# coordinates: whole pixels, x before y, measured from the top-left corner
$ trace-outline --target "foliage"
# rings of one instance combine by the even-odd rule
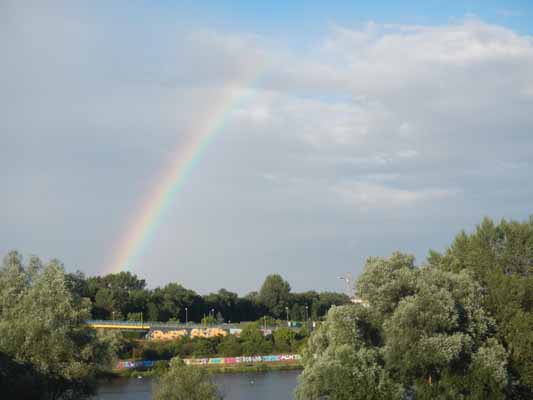
[[[219,336],[214,338],[195,338],[191,341],[192,345],[192,356],[197,357],[211,357],[217,355],[217,348],[220,341]]]
[[[121,353],[123,358],[138,358],[152,360],[169,360],[174,357],[186,358],[191,357],[230,357],[246,355],[261,355],[285,353],[299,353],[303,344],[308,339],[304,332],[295,333],[294,331],[283,328],[275,330],[273,335],[264,337],[257,323],[251,323],[246,326],[240,336],[228,335],[223,337],[203,338],[197,338],[183,337],[177,340],[161,341],[125,341],[121,345]]]
[[[0,271],[0,351],[15,362],[26,365],[33,370],[44,387],[43,397],[52,399],[59,398],[80,398],[91,392],[90,382],[100,368],[106,367],[111,360],[116,344],[114,335],[100,335],[85,326],[84,322],[90,315],[90,304],[72,293],[60,261],[53,260],[44,266],[36,257],[32,257],[27,266],[23,266],[21,256],[15,252],[11,252],[5,257],[3,267]]]
[[[218,355],[225,357],[232,357],[241,356],[243,353],[241,342],[236,336],[232,335],[226,335],[221,341],[218,347]]]
[[[290,293],[290,285],[277,275],[267,277],[263,285],[262,297],[259,293],[254,292],[242,297],[223,288],[217,292],[201,296],[177,283],[170,283],[152,290],[146,289],[146,282],[129,272],[86,278],[80,271],[66,275],[67,284],[73,295],[79,298],[90,298],[92,307],[92,319],[118,319],[154,321],[197,322],[216,323],[254,321],[264,316],[287,319],[286,306],[292,320],[318,319],[324,316],[331,305],[347,304],[350,299],[344,294],[328,292],[320,293],[314,292]]]
[[[297,399],[313,400],[320,399],[325,396],[333,400],[364,399],[399,399],[401,395],[400,385],[394,383],[383,366],[384,362],[378,348],[374,345],[378,342],[377,335],[377,329],[374,325],[373,318],[368,311],[360,306],[352,306],[332,307],[326,320],[313,334],[308,342],[305,350],[303,363],[305,368],[300,378],[300,382],[296,394]]]
[[[35,369],[33,365],[17,362],[8,355],[0,352],[0,388],[3,398],[13,399],[28,400],[39,399],[41,395],[46,389],[46,377]]]
[[[502,220],[498,225],[486,217],[471,235],[462,231],[454,240],[451,246],[442,254],[432,251],[429,263],[436,268],[448,271],[469,271],[482,286],[483,293],[483,307],[496,321],[496,337],[508,352],[508,372],[511,377],[511,384],[508,389],[512,396],[520,397],[524,393],[533,398],[533,234],[533,215],[528,221],[522,222]]]
[[[533,398],[533,344],[533,283],[531,275],[533,268],[533,217],[525,223],[501,221],[499,225],[486,218],[471,235],[462,231],[443,254],[431,250],[425,267],[415,268],[414,257],[396,252],[388,259],[377,257],[369,258],[356,285],[359,295],[369,306],[354,305],[332,308],[325,321],[310,338],[304,353],[304,370],[297,393],[299,398],[311,399],[326,395],[331,399],[356,398],[396,398],[403,392],[407,398],[426,399],[476,399]],[[388,394],[376,393],[377,388],[387,388]],[[364,385],[372,381],[371,388]]]
[[[160,379],[154,391],[154,400],[210,400],[223,399],[216,386],[211,380],[206,370],[202,368],[196,368],[185,365],[181,359],[177,358],[173,358],[170,363],[169,369]]]
[[[289,305],[290,285],[278,274],[268,275],[261,287],[259,294],[259,300],[269,311],[274,317],[283,318],[285,311],[285,307]]]
[[[274,331],[273,336],[274,346],[274,350],[279,353],[290,353],[295,346],[296,342],[296,334],[294,331],[287,328],[279,328]]]
[[[243,355],[253,355],[270,354],[272,351],[272,343],[269,339],[264,337],[257,323],[248,323],[242,330],[240,337],[242,345]]]

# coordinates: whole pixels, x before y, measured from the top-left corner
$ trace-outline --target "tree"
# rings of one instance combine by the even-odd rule
[[[317,400],[326,397],[332,400],[363,400],[400,399],[402,394],[401,386],[393,381],[384,367],[384,361],[379,350],[375,345],[379,343],[378,334],[378,329],[374,324],[372,315],[369,311],[358,305],[348,305],[331,308],[324,323],[315,331],[309,340],[305,349],[303,359],[304,370],[299,379],[299,385],[296,392],[296,398],[304,400]]]
[[[414,294],[416,285],[416,279],[418,271],[415,269],[413,256],[396,252],[388,259],[380,257],[369,257],[366,263],[364,271],[356,283],[357,291],[360,297],[367,301],[380,315],[387,316],[391,314],[398,305],[399,301],[405,297]]]
[[[16,362],[13,358],[6,354],[0,352],[0,388],[3,398],[12,399],[28,400],[39,399],[42,395],[46,388],[46,378],[36,370],[31,364]]]
[[[42,384],[42,397],[51,399],[64,398],[80,398],[91,393],[91,382],[97,371],[109,365],[112,357],[114,345],[112,336],[101,337],[94,331],[85,326],[85,321],[90,315],[88,302],[73,295],[69,289],[62,264],[54,259],[44,267],[34,268],[39,263],[35,258],[30,266],[24,268],[21,256],[17,253],[10,253],[4,261],[4,265],[0,272],[0,351],[16,362],[24,364],[37,373]]]
[[[419,399],[490,399],[519,398],[509,379],[510,374],[508,352],[502,341],[501,328],[486,309],[487,299],[492,295],[477,277],[481,272],[487,282],[493,267],[471,270],[456,267],[467,260],[476,258],[468,250],[469,243],[476,242],[462,233],[457,241],[458,255],[453,254],[454,261],[440,266],[452,254],[442,257],[433,253],[431,266],[416,268],[412,256],[396,253],[389,258],[370,258],[357,284],[359,294],[369,306],[349,305],[331,308],[325,321],[311,336],[304,352],[304,369],[298,389],[298,398],[315,399],[328,395],[330,399],[384,398],[398,398],[402,396]],[[531,353],[531,337],[526,334],[529,323],[523,315],[516,321],[516,331],[521,331],[520,339],[514,341],[519,360],[525,361]],[[528,362],[515,362],[513,367],[519,372],[523,384],[529,373]],[[516,292],[516,283],[509,281],[504,286],[510,294]],[[516,293],[509,296],[525,299]],[[521,393],[525,393],[523,386],[519,385]]]
[[[387,367],[402,383],[415,382],[416,395],[423,398],[437,398],[443,391],[452,397],[499,399],[504,397],[504,390],[507,384],[506,367],[506,354],[503,347],[494,337],[494,321],[487,315],[482,306],[482,293],[479,285],[466,271],[458,274],[428,268],[424,268],[418,273],[415,293],[402,299],[391,316],[385,320],[384,327],[385,346],[384,353]],[[474,379],[483,372],[483,379]],[[475,380],[476,386],[471,385]]]
[[[191,342],[192,342],[192,355],[195,357],[211,357],[216,355],[217,349],[217,342],[221,339],[217,338],[193,338]]]
[[[245,325],[240,335],[241,342],[244,355],[253,355],[270,354],[272,350],[272,343],[264,337],[257,323],[250,323]]]
[[[260,302],[267,307],[272,316],[278,318],[282,318],[285,311],[285,307],[289,305],[290,286],[279,274],[274,274],[266,277],[265,281],[261,287],[258,298]]]
[[[220,356],[227,357],[234,357],[242,355],[243,353],[242,347],[239,338],[233,335],[228,335],[223,337],[217,349]]]
[[[296,340],[296,335],[294,331],[288,328],[279,328],[275,330],[273,334],[274,346],[275,351],[285,353],[291,352],[295,344]]]
[[[319,292],[319,298],[317,302],[313,303],[313,310],[317,309],[316,310],[316,316],[312,316],[315,318],[319,318],[325,316],[330,308],[334,305],[338,306],[341,305],[349,304],[350,300],[349,296],[343,293],[327,292]]]
[[[110,317],[117,308],[115,303],[112,290],[107,288],[103,288],[98,290],[95,297],[95,301],[94,305],[97,309],[101,310],[106,317]]]
[[[238,299],[238,295],[223,288],[216,293],[212,293],[203,297],[204,304],[208,312],[212,309],[216,310],[217,314],[217,321],[219,318],[219,313],[222,320],[230,320],[234,321],[241,320],[237,314],[237,310],[235,306]]]
[[[528,221],[522,222],[501,220],[498,225],[486,217],[470,235],[463,231],[455,237],[450,247],[442,254],[431,251],[427,261],[432,267],[452,272],[468,271],[480,284],[484,293],[483,306],[487,313],[494,317],[496,324],[496,334],[500,343],[506,348],[508,355],[508,372],[511,378],[509,390],[513,397],[533,397],[533,334],[533,245],[533,215]]]
[[[168,372],[163,375],[155,388],[154,395],[154,400],[215,400],[223,398],[219,392],[216,386],[211,380],[206,370],[202,368],[197,368],[185,365],[181,359],[177,358],[173,358],[170,363]]]

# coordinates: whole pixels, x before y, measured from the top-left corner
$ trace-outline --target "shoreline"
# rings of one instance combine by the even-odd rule
[[[278,371],[293,371],[302,370],[303,366],[299,363],[290,362],[292,363],[278,363],[274,364],[270,363],[245,364],[233,365],[196,365],[191,367],[200,368],[206,368],[211,374],[229,374],[252,373],[256,373]],[[154,367],[156,368],[142,369],[118,370],[108,371],[102,374],[99,379],[108,380],[119,378],[146,377],[158,377],[165,373],[167,369],[166,366]]]

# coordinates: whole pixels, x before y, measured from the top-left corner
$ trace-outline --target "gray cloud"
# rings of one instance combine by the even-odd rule
[[[215,139],[166,213],[153,239],[146,244],[135,270],[153,285],[173,279],[203,292],[224,286],[242,292],[256,288],[268,272],[281,272],[296,288],[341,289],[335,276],[347,270],[358,272],[365,257],[401,249],[414,252],[420,261],[429,247],[442,248],[459,229],[472,227],[483,216],[525,218],[531,211],[532,188],[529,184],[533,161],[533,40],[505,28],[473,20],[440,27],[369,24],[358,30],[333,25],[327,35],[308,48],[295,51],[256,35],[207,30],[190,22],[140,25],[128,15],[112,20],[91,9],[20,7],[8,6],[0,32],[0,44],[5,61],[0,68],[0,168],[4,171],[0,193],[0,252],[13,248],[62,258],[70,269],[78,267],[89,273],[102,273],[118,242],[170,160],[174,148],[184,142],[188,126],[207,116],[223,87],[256,69],[257,78],[241,88],[243,100],[227,114],[223,132]]]

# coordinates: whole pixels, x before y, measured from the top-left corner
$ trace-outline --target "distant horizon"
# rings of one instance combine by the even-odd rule
[[[126,269],[116,272],[105,272],[101,274],[87,274],[83,269],[72,269],[63,263],[66,273],[73,273],[82,272],[86,278],[102,277],[113,274],[129,273],[146,282],[146,289],[151,290],[163,287],[168,284],[173,283],[180,285],[195,292],[200,295],[206,295],[217,292],[222,289],[235,293],[242,297],[254,292],[258,292],[262,283],[268,275],[278,274],[291,285],[291,293],[300,293],[313,291],[318,293],[325,292],[330,292],[346,294],[345,283],[339,279],[344,275],[351,274],[352,282],[352,288],[355,283],[364,266],[364,262],[361,267],[361,271],[356,274],[352,271],[345,271],[335,278],[339,284],[339,289],[306,288],[295,290],[292,282],[283,275],[283,273],[275,272],[268,273],[260,280],[260,284],[254,289],[241,291],[237,291],[224,286],[218,288],[206,290],[199,290],[176,280],[170,280],[155,285],[151,285],[148,277],[136,272]],[[407,254],[415,256],[415,265],[419,267],[423,266],[427,260],[427,256],[431,250],[437,251],[441,253],[451,244],[456,235],[463,231],[467,233],[473,233],[477,226],[483,221],[479,221],[472,229],[459,229],[454,236],[442,249],[430,248],[426,250],[426,256],[423,260],[419,260],[415,255],[398,249],[396,251]],[[522,220],[505,218],[497,220],[493,219],[488,216],[484,217],[492,220],[493,222],[498,223],[505,219],[508,222],[524,222],[533,219],[533,212],[529,217]],[[10,251],[18,251],[22,255],[25,260],[30,256],[35,255],[39,257],[39,255],[34,253],[25,254],[15,249]],[[385,255],[369,255],[364,261],[371,257],[379,257],[386,258],[391,257],[392,253]],[[61,258],[57,257],[53,257],[49,259],[40,259],[45,263],[53,259],[57,259],[62,262]]]

